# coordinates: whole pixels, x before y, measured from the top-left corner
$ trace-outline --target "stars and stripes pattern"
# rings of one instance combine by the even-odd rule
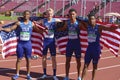
[[[102,44],[106,47],[116,56],[118,56],[119,47],[120,43],[120,29],[115,29],[117,30],[107,31],[102,31],[101,38],[100,40],[101,44]],[[116,27],[119,25],[105,23],[97,23],[103,25],[107,27]]]
[[[18,29],[17,29],[15,30],[14,30],[10,32],[1,31],[0,34],[0,38],[3,44],[2,53],[3,58],[7,57],[11,55],[16,54],[16,49],[18,41],[18,36],[20,35],[16,32],[18,32]],[[45,31],[44,34],[41,34],[37,32],[34,30],[33,30],[31,39],[32,43],[32,53],[34,54],[38,54],[36,55],[42,56],[43,43],[44,35],[45,34],[47,34]],[[9,24],[5,26],[2,27],[10,27],[16,23],[12,23],[10,24]],[[38,25],[37,26],[41,29],[42,29],[44,28]]]
[[[17,34],[18,30],[17,28],[16,30],[14,30],[11,32],[7,32],[1,31],[0,34],[0,39],[2,40],[3,46],[2,52],[3,58],[4,58],[11,55],[16,54],[16,49],[18,37],[19,35]],[[104,45],[106,47],[113,53],[117,56],[118,55],[120,40],[120,29],[117,29],[113,31],[102,31],[101,37],[100,39],[100,43]],[[36,54],[40,56],[42,56],[43,44],[44,34],[41,34],[33,30],[32,35],[32,39],[31,37],[32,43],[32,53]],[[68,40],[68,32],[67,30],[65,31],[60,31],[59,33],[59,31],[55,33],[56,42],[58,49],[61,54],[65,54],[66,52],[66,47]],[[88,45],[87,36],[87,31],[83,30],[81,30],[80,33],[79,37],[80,36],[81,47],[82,53],[85,53]],[[111,26],[115,27],[116,25],[105,23],[97,23],[99,24],[110,27]],[[16,23],[12,23],[10,24],[9,24],[3,27],[9,27],[15,24]],[[39,26],[38,24],[36,25],[40,27],[39,28],[43,29],[43,27]],[[44,33],[47,34],[47,32]]]
[[[102,45],[103,45],[109,49],[115,56],[118,56],[119,47],[120,41],[120,34],[119,36],[120,32],[120,29],[115,29],[117,30],[109,31],[102,31],[102,32],[100,40],[101,48],[103,48]],[[57,45],[60,53],[63,54],[67,53],[66,52],[66,47],[68,40],[68,36],[66,35],[68,34],[64,35],[64,32],[60,32],[60,36],[61,37],[57,38],[56,42],[57,40]],[[80,35],[80,40],[82,53],[85,53],[88,45],[87,36],[87,31],[86,30],[82,30],[81,29],[80,33],[79,37]],[[97,22],[97,24],[103,25],[107,27],[116,27],[117,25],[106,23],[101,23]],[[63,37],[62,35],[63,33]]]

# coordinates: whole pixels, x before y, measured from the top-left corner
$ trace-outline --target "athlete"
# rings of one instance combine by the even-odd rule
[[[32,78],[30,75],[30,61],[32,50],[31,38],[32,30],[34,29],[39,32],[43,31],[41,30],[35,26],[35,24],[29,20],[31,13],[31,12],[27,10],[25,11],[24,11],[23,15],[23,19],[25,20],[21,21],[17,21],[12,27],[8,28],[0,28],[0,30],[6,31],[7,32],[11,32],[12,30],[19,29],[18,34],[19,32],[19,37],[17,47],[16,53],[17,53],[16,69],[16,75],[12,77],[13,80],[17,80],[15,79],[19,78],[20,64],[21,61],[24,56],[25,56],[26,60],[27,64],[26,62],[27,72],[27,80],[31,80]]]
[[[80,32],[80,21],[79,21],[76,19],[77,15],[77,11],[74,9],[70,9],[69,12],[69,20],[66,21],[64,26],[58,29],[60,31],[68,30],[68,42],[66,48],[66,64],[65,65],[66,75],[64,79],[65,80],[69,80],[69,73],[71,58],[73,53],[75,53],[75,56],[77,64],[77,70],[78,76],[77,74],[78,78],[77,80],[81,80],[80,75],[81,60],[81,53],[80,38],[79,36]]]
[[[87,23],[87,26],[82,27],[87,30],[88,36],[88,45],[86,53],[84,59],[84,67],[82,73],[82,80],[84,80],[84,78],[86,74],[86,72],[91,61],[91,59],[93,64],[92,79],[90,80],[95,80],[95,75],[97,68],[98,62],[100,57],[101,49],[100,42],[100,38],[102,30],[106,30],[111,31],[109,30],[114,30],[120,27],[120,26],[116,27],[111,27],[109,28],[101,25],[97,25],[96,22],[96,17],[94,15],[89,15],[88,17],[89,19],[89,23]]]
[[[55,27],[56,23],[57,22],[61,22],[61,20],[53,18],[54,12],[52,8],[48,8],[50,9],[47,9],[46,14],[46,18],[40,21],[41,25],[46,27],[48,30],[48,34],[46,34],[44,39],[43,46],[43,54],[42,59],[43,71],[44,73],[42,77],[39,78],[45,79],[47,77],[46,68],[47,64],[46,62],[48,50],[49,48],[50,52],[52,58],[52,62],[53,74],[53,78],[54,80],[58,80],[58,78],[56,76],[56,66],[57,68],[56,63],[56,52],[55,39],[54,32],[55,34],[56,25]]]

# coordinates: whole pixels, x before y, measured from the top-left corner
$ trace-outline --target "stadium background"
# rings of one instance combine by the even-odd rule
[[[33,15],[42,16],[42,13],[46,11],[46,9],[51,7],[52,8],[53,8],[55,12],[55,16],[63,16],[67,14],[69,9],[71,8],[75,8],[77,10],[78,14],[78,16],[86,17],[87,15],[91,13],[96,14],[96,16],[101,16],[105,19],[107,17],[103,15],[110,12],[120,13],[119,6],[120,8],[120,0],[0,0],[0,13],[1,15],[12,16],[12,17],[15,16],[21,16],[23,11],[28,10],[30,10],[31,11]]]

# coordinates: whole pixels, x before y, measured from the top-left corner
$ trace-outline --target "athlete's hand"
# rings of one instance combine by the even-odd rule
[[[46,28],[45,26],[45,30],[48,30],[47,26]]]
[[[44,32],[48,32],[48,28],[46,26],[45,29],[43,29]]]
[[[4,24],[4,21],[0,21],[0,24]]]

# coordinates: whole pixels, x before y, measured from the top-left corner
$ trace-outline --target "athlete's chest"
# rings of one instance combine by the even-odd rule
[[[28,31],[32,30],[32,24],[28,23],[30,24],[26,24],[22,23],[20,25],[20,30],[25,32]]]
[[[77,30],[79,26],[77,22],[75,23],[69,23],[68,26],[68,30],[71,31],[76,31]]]

